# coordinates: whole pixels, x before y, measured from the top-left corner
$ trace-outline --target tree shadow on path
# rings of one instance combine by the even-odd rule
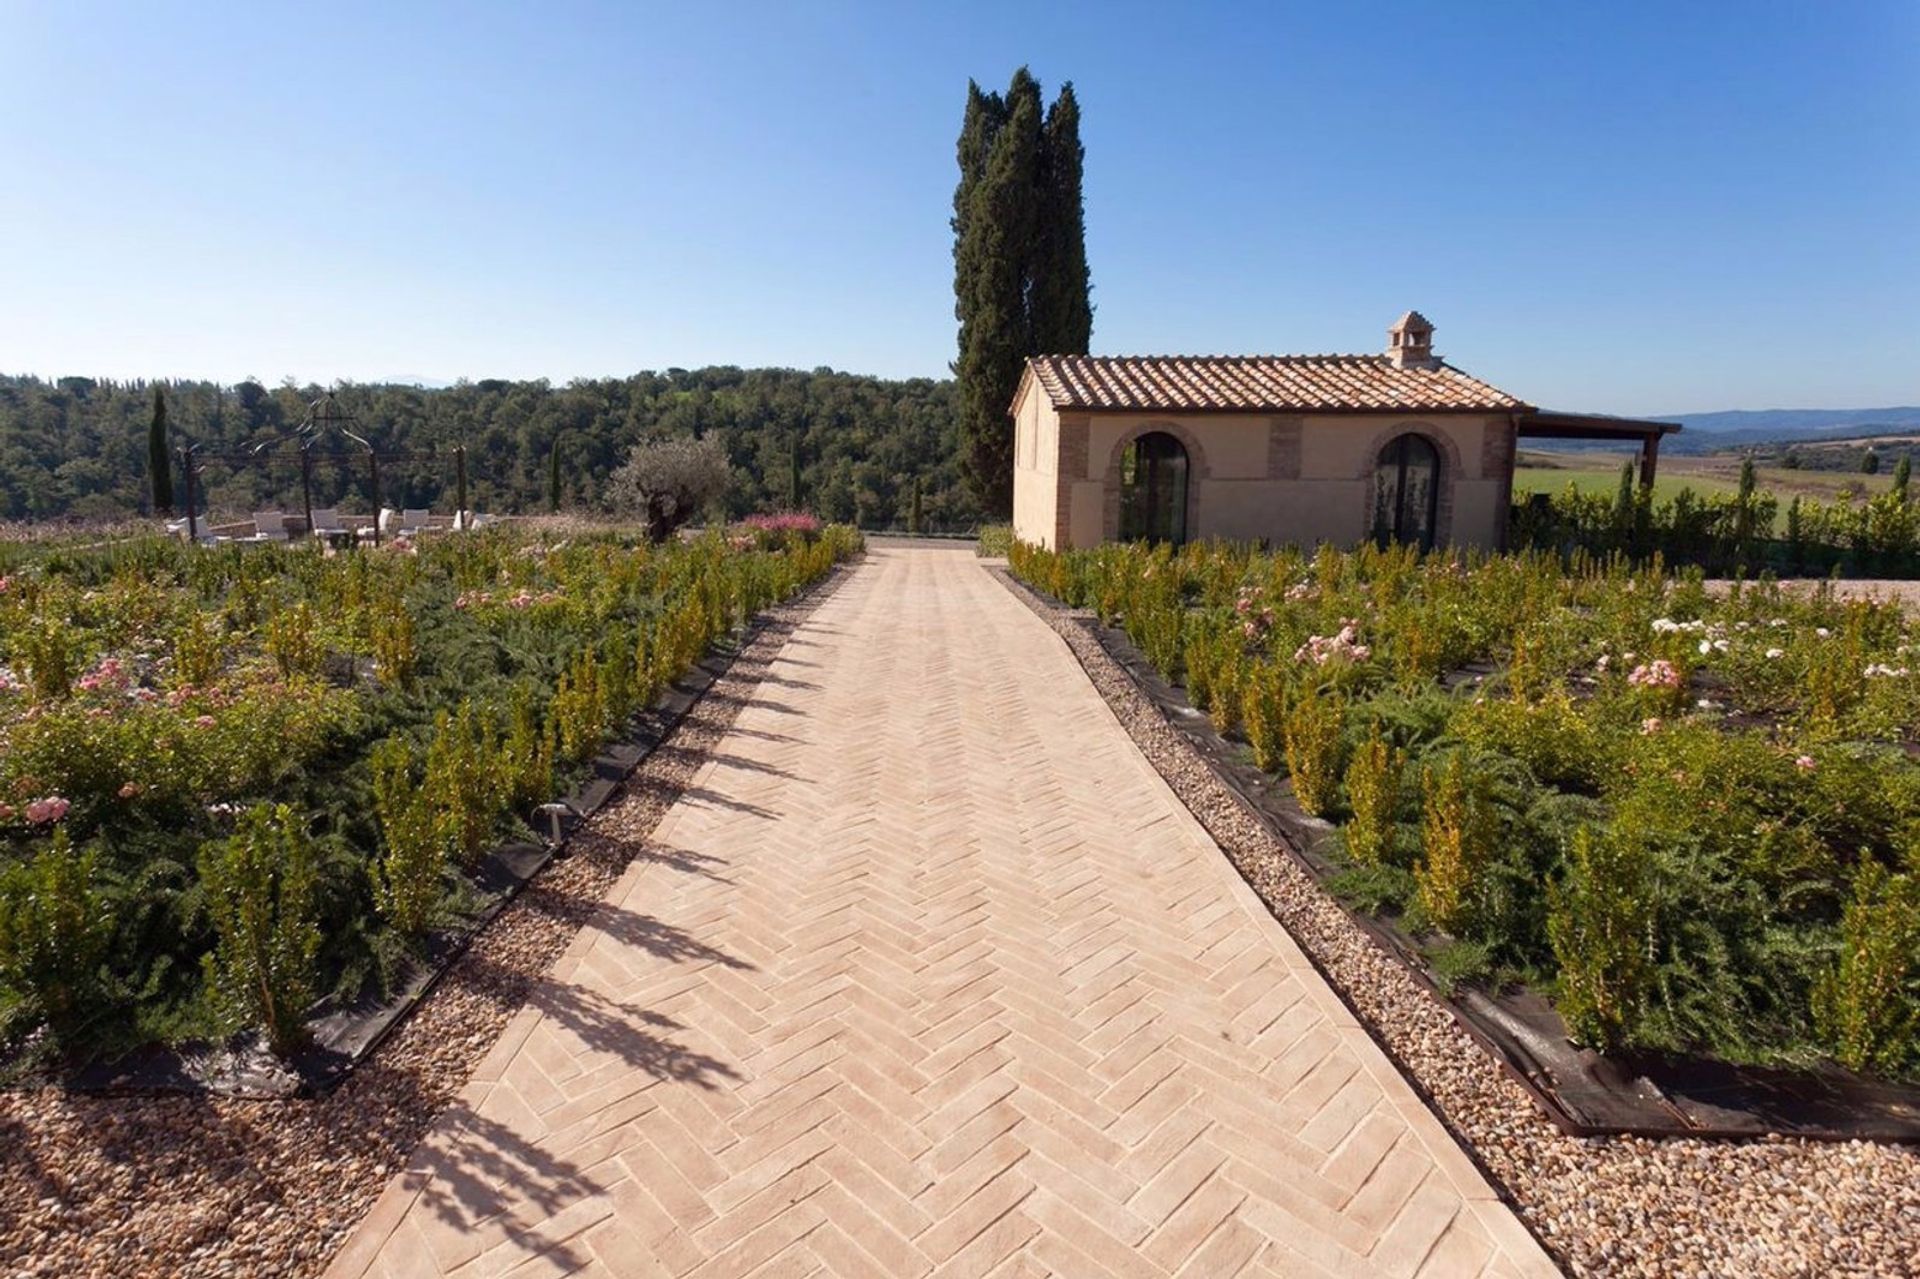
[[[753,971],[755,965],[701,941],[685,930],[651,916],[608,904],[592,922],[609,940],[638,948],[653,956],[672,962],[694,962],[715,963],[739,971]]]

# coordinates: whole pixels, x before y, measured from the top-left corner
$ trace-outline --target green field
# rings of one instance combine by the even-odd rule
[[[1514,480],[1515,493],[1561,493],[1570,483],[1580,491],[1611,495],[1617,491],[1621,465],[1636,458],[1636,454],[1599,452],[1547,453],[1522,450],[1518,457]],[[1812,470],[1762,466],[1757,469],[1758,487],[1784,499],[1799,495],[1824,501],[1835,501],[1852,486],[1876,493],[1890,485],[1890,474],[1864,475],[1857,472]],[[1660,458],[1654,489],[1656,501],[1669,501],[1685,487],[1700,493],[1730,493],[1737,490],[1740,459],[1734,454]]]

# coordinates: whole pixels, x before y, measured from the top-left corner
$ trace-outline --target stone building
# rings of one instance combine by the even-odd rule
[[[1182,542],[1200,538],[1349,547],[1368,539],[1498,549],[1506,540],[1517,440],[1529,438],[1612,440],[1640,448],[1642,483],[1652,484],[1660,436],[1680,428],[1674,424],[1543,411],[1444,362],[1432,350],[1433,325],[1413,311],[1391,325],[1386,353],[1370,355],[1203,357],[1036,356],[1030,359],[1010,410],[1015,420],[1014,533],[1023,540],[1054,548],[1083,547],[1114,539]]]

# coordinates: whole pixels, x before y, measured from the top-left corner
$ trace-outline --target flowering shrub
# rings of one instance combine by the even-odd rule
[[[817,516],[805,512],[782,512],[770,514],[756,514],[745,517],[737,526],[748,539],[747,545],[754,548],[780,550],[796,545],[804,545],[818,538],[824,526]]]
[[[1331,636],[1311,635],[1294,653],[1294,661],[1323,666],[1332,661],[1351,663],[1364,662],[1371,654],[1370,646],[1358,643],[1358,623],[1352,619],[1343,619],[1340,629]]]
[[[1301,808],[1328,816],[1344,801],[1343,843],[1364,908],[1447,931],[1486,974],[1551,991],[1576,1038],[1605,1047],[1715,1053],[1734,1060],[1799,1062],[1820,1051],[1869,1070],[1920,1077],[1903,1014],[1913,1009],[1920,955],[1899,969],[1913,897],[1910,848],[1920,842],[1920,636],[1900,608],[1759,581],[1710,590],[1699,576],[1559,555],[1420,555],[1406,548],[1267,552],[1213,543],[1181,547],[1109,546],[1062,554],[1015,542],[1008,563],[1027,583],[1121,626],[1149,661],[1247,746],[1260,769],[1289,773]],[[1422,804],[1405,803],[1394,775],[1423,777]],[[1349,751],[1345,723],[1368,725]]]
[[[1683,683],[1679,669],[1663,658],[1637,666],[1630,672],[1627,678],[1629,685],[1642,688],[1669,690],[1679,690]]]
[[[575,783],[606,739],[734,625],[817,579],[862,546],[852,530],[787,524],[767,546],[733,547],[722,534],[653,547],[636,531],[578,530],[550,543],[499,528],[423,540],[402,554],[324,554],[311,547],[200,548],[154,539],[88,549],[10,547],[0,611],[0,939],[0,1056],[36,1042],[34,1026],[58,1022],[63,1052],[257,1024],[281,1050],[294,1043],[311,994],[389,973],[398,947],[470,909],[480,888],[461,877],[493,843],[521,834],[535,807]],[[72,965],[49,978],[48,956],[91,962],[106,969],[90,987]]]

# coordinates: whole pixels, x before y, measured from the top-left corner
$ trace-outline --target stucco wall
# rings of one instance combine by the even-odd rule
[[[1025,541],[1051,547],[1056,543],[1059,437],[1059,414],[1030,381],[1015,413],[1013,521],[1015,535]]]
[[[1125,443],[1149,430],[1164,430],[1181,438],[1188,448],[1192,497],[1189,537],[1313,545],[1323,541],[1349,547],[1368,537],[1373,470],[1381,447],[1400,433],[1411,430],[1432,439],[1441,452],[1440,541],[1459,546],[1498,547],[1504,538],[1511,483],[1512,427],[1505,415],[1366,415],[1274,416],[1210,414],[1160,415],[1094,413],[1069,415],[1065,448],[1057,424],[1050,440],[1043,421],[1035,438],[1041,453],[1062,456],[1069,465],[1052,486],[1065,508],[1048,513],[1036,496],[1027,509],[1016,492],[1016,531],[1027,540],[1087,547],[1118,535],[1118,457]],[[1038,491],[1041,475],[1037,466],[1029,487]]]
[[[1198,440],[1205,452],[1210,476],[1216,479],[1264,479],[1268,472],[1268,417],[1247,415],[1132,415],[1091,413],[1088,456],[1089,472],[1083,479],[1100,480],[1121,443],[1147,431],[1173,426]]]

